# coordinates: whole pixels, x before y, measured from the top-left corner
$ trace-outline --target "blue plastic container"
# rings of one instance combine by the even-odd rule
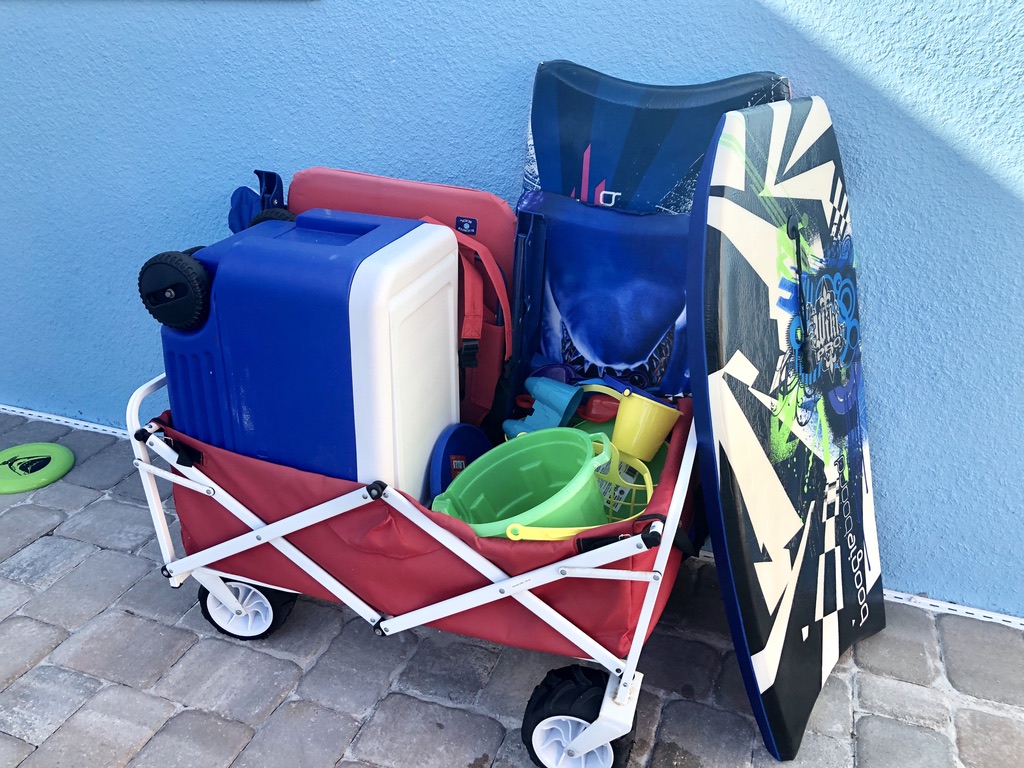
[[[162,328],[165,369],[175,427],[199,440],[245,455],[336,477],[364,480],[382,479],[397,486],[404,470],[409,492],[419,494],[435,436],[457,418],[457,377],[455,363],[455,288],[457,284],[455,241],[449,230],[415,221],[316,209],[303,214],[294,222],[268,221],[195,253],[213,277],[209,320],[195,333]],[[390,358],[401,350],[376,349],[398,333],[398,347],[438,347],[440,359],[417,363],[438,368],[421,372],[434,389],[432,402],[422,402],[422,413],[406,416],[412,439],[423,439],[421,468],[396,466],[418,462],[416,446],[402,448],[401,423],[356,426],[360,401],[374,401],[383,393],[385,404],[367,402],[363,413],[409,413],[411,409],[387,408],[391,400],[416,398],[418,392],[396,393],[402,364]],[[389,301],[401,289],[407,294],[402,305],[414,322],[399,323]],[[426,323],[416,312],[437,314],[450,304],[450,321]],[[353,283],[363,307],[354,307]],[[353,346],[364,359],[353,362]],[[360,461],[360,454],[379,458]],[[427,273],[434,278],[416,281]]]

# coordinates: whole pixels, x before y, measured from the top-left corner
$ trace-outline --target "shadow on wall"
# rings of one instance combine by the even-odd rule
[[[804,37],[794,41],[803,56],[786,70],[794,80],[796,95],[824,94],[830,106],[844,156],[860,275],[869,429],[886,585],[895,589],[1024,616],[1024,586],[1013,568],[1024,543],[1024,519],[1019,514],[1024,481],[1024,418],[1018,403],[1023,369],[1017,349],[1024,334],[1024,283],[1014,255],[1024,238],[1024,198],[965,155],[995,155],[1000,150],[998,123],[1015,121],[1010,103],[982,114],[965,110],[947,116],[949,121],[978,121],[979,146],[956,148],[939,135],[944,126],[922,124],[868,79]],[[950,82],[924,65],[915,76],[936,88],[964,88],[967,82]],[[1024,63],[1024,40],[1018,48],[1017,72]]]
[[[614,2],[529,4],[495,0],[484,14],[470,1],[378,4],[223,2],[130,3],[33,1],[8,4],[0,34],[1,177],[10,181],[20,214],[6,219],[2,246],[13,258],[0,281],[0,402],[111,424],[123,423],[123,405],[133,387],[160,371],[159,336],[134,293],[137,269],[152,254],[224,237],[228,195],[259,166],[286,174],[316,164],[489,189],[513,201],[518,191],[533,71],[544,58],[567,58],[627,79],[666,83],[703,82],[750,70],[773,69],[791,76],[797,96],[821,94],[830,106],[844,154],[860,271],[870,429],[880,530],[889,587],[1024,616],[1024,589],[1008,568],[1024,545],[1024,518],[1016,514],[1024,486],[1024,420],[1016,402],[1024,310],[1015,246],[1024,240],[1024,200],[896,102],[892,94],[837,53],[760,3],[741,0],[649,3],[642,14]],[[891,65],[923,88],[965,88],[970,78],[949,82],[943,60],[899,55]],[[975,27],[994,21],[994,13],[956,22],[925,18],[912,28],[925,41],[968,40]],[[986,125],[972,156],[987,157],[1014,103],[949,117]],[[872,48],[874,19],[889,12],[889,5],[871,0],[848,35]],[[818,7],[809,0],[795,0],[786,10]],[[969,44],[958,52],[972,62]]]

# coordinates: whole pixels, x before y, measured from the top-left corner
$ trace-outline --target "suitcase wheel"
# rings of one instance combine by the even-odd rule
[[[170,251],[156,255],[147,261],[140,270],[138,284],[140,296],[148,312],[159,322],[169,327],[181,330],[195,330],[202,326],[206,319],[209,310],[210,278],[205,268],[189,253]]]

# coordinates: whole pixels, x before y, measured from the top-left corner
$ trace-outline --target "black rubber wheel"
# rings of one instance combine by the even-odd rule
[[[157,255],[148,260],[140,270],[138,281],[139,293],[148,312],[159,322],[169,327],[184,330],[192,330],[201,327],[205,321],[209,310],[210,278],[202,264],[190,255],[176,251],[168,251]]]
[[[270,208],[260,212],[253,217],[249,224],[249,228],[265,221],[290,221],[292,222],[296,220],[296,215],[283,208]]]
[[[226,581],[226,585],[235,595],[244,608],[243,614],[235,614],[203,586],[199,587],[198,600],[204,618],[220,632],[240,640],[254,640],[269,636],[283,624],[291,612],[297,598],[296,594],[238,581]]]
[[[533,762],[542,768],[554,768],[558,765],[568,768],[626,768],[635,738],[635,730],[583,756],[565,757],[560,751],[576,734],[572,729],[582,729],[582,721],[589,725],[598,717],[609,677],[607,671],[578,665],[573,665],[549,672],[542,683],[536,687],[525,710],[521,734],[524,743]],[[535,732],[539,743],[535,744]]]

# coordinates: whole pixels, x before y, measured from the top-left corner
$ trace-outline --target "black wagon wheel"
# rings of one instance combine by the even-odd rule
[[[209,309],[210,277],[203,265],[191,255],[177,251],[168,251],[152,257],[141,268],[138,280],[139,293],[147,310],[159,322],[169,327],[182,330],[195,330],[205,322]]]
[[[238,581],[226,581],[225,584],[242,606],[240,614],[233,611],[206,588],[201,586],[198,592],[198,601],[204,618],[223,634],[242,640],[252,640],[267,637],[281,626],[290,614],[297,599],[296,594]]]
[[[270,208],[262,211],[256,214],[249,223],[249,228],[265,221],[295,221],[297,216],[284,208]]]
[[[583,730],[598,717],[609,677],[606,671],[578,665],[572,665],[549,672],[542,683],[536,687],[525,710],[522,728],[522,738],[533,762],[542,768],[626,768],[635,737],[634,731],[585,754],[569,756],[565,747]]]

